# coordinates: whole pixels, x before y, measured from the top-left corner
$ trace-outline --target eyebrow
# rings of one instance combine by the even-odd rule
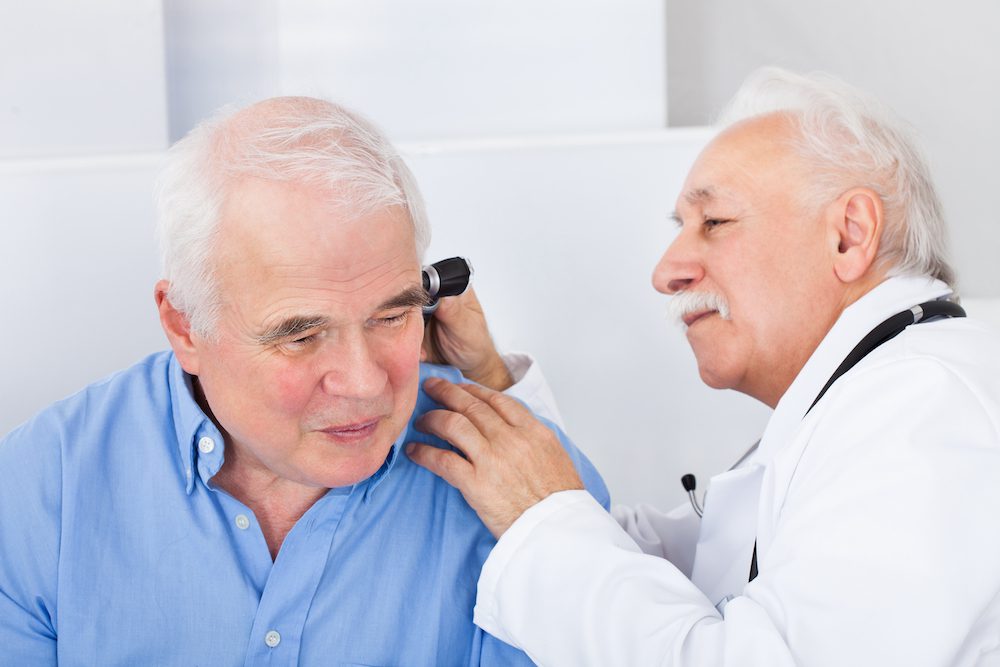
[[[380,311],[398,308],[409,308],[419,306],[426,306],[430,304],[431,299],[425,290],[421,287],[416,286],[412,286],[403,290],[403,291],[380,304],[376,309]]]
[[[712,200],[716,198],[717,192],[715,188],[711,186],[703,188],[699,188],[686,192],[684,195],[685,200],[691,204],[697,204]]]
[[[326,326],[330,322],[328,317],[317,315],[304,315],[300,316],[293,316],[285,319],[256,336],[255,340],[260,344],[265,345],[280,340],[298,335],[312,329]]]

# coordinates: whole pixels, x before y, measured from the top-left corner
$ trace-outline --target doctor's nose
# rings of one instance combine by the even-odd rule
[[[654,269],[652,277],[652,283],[655,289],[663,294],[672,295],[680,291],[686,290],[697,284],[704,276],[704,268],[696,256],[683,230],[668,247]]]
[[[323,391],[332,396],[359,399],[372,399],[381,395],[388,380],[388,375],[379,358],[377,352],[366,338],[364,333],[356,333],[336,342],[327,353],[323,361],[325,365],[322,381]]]

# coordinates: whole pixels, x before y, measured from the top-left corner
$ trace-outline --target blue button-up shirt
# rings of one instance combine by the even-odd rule
[[[0,665],[125,665],[426,665],[531,664],[524,654],[486,634],[471,623],[477,578],[494,540],[456,490],[406,457],[402,449],[407,441],[442,442],[406,426],[380,470],[355,486],[331,489],[304,514],[287,535],[274,562],[251,509],[209,482],[223,464],[225,445],[220,432],[194,401],[191,382],[171,353],[160,353],[47,409],[0,441]],[[589,490],[607,506],[607,490],[590,462],[563,438]],[[460,379],[454,368],[424,366],[420,375]],[[420,415],[435,405],[421,390],[413,415]]]

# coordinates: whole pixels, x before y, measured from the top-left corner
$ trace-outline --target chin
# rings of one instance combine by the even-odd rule
[[[731,372],[726,372],[722,369],[714,368],[705,365],[699,364],[699,375],[704,384],[711,388],[721,390],[734,388],[736,385]]]

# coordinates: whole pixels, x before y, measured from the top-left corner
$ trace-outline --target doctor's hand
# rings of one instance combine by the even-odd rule
[[[438,378],[430,378],[424,384],[424,390],[447,410],[430,410],[414,423],[419,431],[435,435],[449,442],[466,456],[434,446],[410,443],[406,451],[412,460],[440,476],[459,490],[493,535],[498,539],[525,510],[557,491],[585,488],[569,457],[554,432],[537,420],[532,413],[515,399],[488,389],[468,384],[457,385]]]
[[[501,392],[514,384],[513,379],[496,348],[490,335],[483,310],[471,286],[461,295],[441,299],[438,308],[426,326],[420,360],[434,363],[451,365],[458,368],[469,380]]]

